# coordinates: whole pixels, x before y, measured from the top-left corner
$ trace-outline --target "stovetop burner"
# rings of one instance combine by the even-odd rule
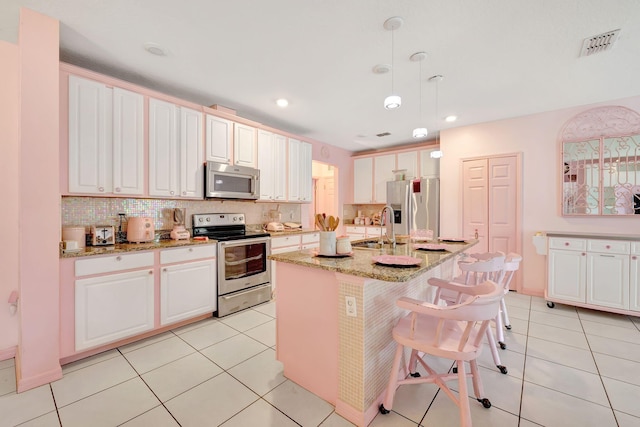
[[[246,228],[245,218],[244,214],[236,213],[213,213],[209,214],[193,214],[193,236],[206,236],[212,239],[223,241],[232,240],[236,240],[271,236],[268,233],[248,231]]]

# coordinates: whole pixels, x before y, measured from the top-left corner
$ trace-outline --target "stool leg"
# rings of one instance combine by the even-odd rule
[[[506,329],[510,330],[511,326],[506,305],[504,298],[503,298],[500,303],[501,307],[501,312],[503,317],[503,321],[506,328]]]
[[[398,377],[398,373],[400,368],[400,363],[403,358],[403,353],[404,349],[402,345],[397,344],[397,348],[391,370],[389,381],[385,398],[383,404],[381,404],[379,409],[381,413],[388,413],[388,411],[392,409],[394,396],[397,388]]]
[[[458,404],[460,411],[460,416],[461,420],[460,425],[463,427],[471,427],[472,425],[467,385],[466,378],[466,368],[463,360],[457,360],[458,376],[459,400]]]
[[[507,374],[508,370],[505,366],[501,364],[501,360],[497,348],[495,338],[492,332],[490,327],[487,327],[485,333],[487,338],[489,342],[489,346],[494,362],[502,374]]]

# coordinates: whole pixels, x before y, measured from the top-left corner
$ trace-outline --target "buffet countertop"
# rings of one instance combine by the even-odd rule
[[[273,255],[269,255],[269,259],[280,262],[289,263],[312,268],[317,268],[362,277],[391,282],[405,282],[419,276],[429,270],[462,252],[477,244],[478,240],[470,240],[462,243],[444,243],[447,252],[435,251],[412,250],[412,244],[399,245],[394,249],[387,247],[380,249],[360,248],[354,247],[351,255],[342,257],[326,257],[317,255],[317,249],[302,250]],[[398,267],[381,265],[371,259],[378,255],[403,255],[421,259],[420,265],[407,267],[407,266]]]
[[[158,242],[136,243],[124,243],[111,246],[88,246],[77,252],[65,251],[60,248],[60,258],[71,258],[113,254],[140,251],[146,251],[158,249],[167,249],[188,246],[217,243],[216,240],[203,241],[199,240],[187,239],[189,240],[161,240]]]

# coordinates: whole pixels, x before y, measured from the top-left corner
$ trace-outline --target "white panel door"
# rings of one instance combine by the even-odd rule
[[[179,163],[180,177],[180,196],[188,198],[203,198],[204,194],[204,167],[203,162],[202,113],[198,111],[183,107],[180,107],[180,139],[179,143],[180,151]]]
[[[587,289],[586,302],[591,304],[622,309],[629,309],[629,255],[613,254],[587,253],[587,272],[586,276],[587,284]]]
[[[161,268],[160,289],[161,294],[160,303],[160,323],[163,325],[194,317],[201,314],[211,313],[216,310],[217,285],[216,280],[216,266],[214,260],[207,260],[175,265]]]
[[[257,140],[256,129],[250,126],[237,123],[234,123],[234,164],[253,168],[257,167],[256,153],[257,149],[256,138]]]
[[[139,195],[144,195],[144,97],[140,94],[114,87],[113,92],[113,190],[114,194]]]
[[[104,84],[74,76],[69,76],[69,121],[68,125],[69,137],[69,193],[80,193],[103,194],[112,192],[112,162],[111,141],[112,137],[111,112],[111,104],[112,98],[111,91]]]
[[[396,155],[383,155],[374,157],[374,203],[386,203],[386,192],[387,182],[395,180],[395,175],[393,171],[396,170]]]
[[[353,199],[354,203],[369,203],[373,202],[373,158],[368,157],[366,158],[362,158],[354,159],[353,163],[354,183],[354,192]]]
[[[149,105],[149,195],[156,196],[174,197],[179,194],[178,155],[178,108],[173,104],[150,98]]]
[[[488,206],[488,248],[490,252],[501,251],[506,254],[518,251],[517,244],[517,186],[518,178],[516,174],[517,166],[515,157],[500,157],[488,159],[488,189],[489,193]]]
[[[549,297],[569,301],[585,303],[586,299],[586,253],[582,251],[549,250],[548,255],[548,291]]]
[[[475,238],[476,233],[480,243],[473,247],[470,251],[481,253],[489,251],[487,238],[488,230],[488,164],[487,159],[463,161],[463,234],[465,238]]]
[[[233,122],[211,115],[206,115],[206,142],[206,160],[229,164],[231,163],[231,156],[233,148]]]
[[[78,351],[115,341],[153,329],[154,325],[154,277],[152,269],[144,270],[77,280],[75,284],[75,350]]]

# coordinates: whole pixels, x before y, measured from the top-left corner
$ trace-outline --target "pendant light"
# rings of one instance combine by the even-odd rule
[[[403,18],[395,16],[397,17],[392,17],[386,20],[383,25],[385,29],[391,31],[392,36],[391,63],[391,95],[387,96],[384,101],[384,105],[385,109],[398,109],[401,105],[401,96],[394,94],[394,73],[393,69],[394,63],[394,33],[396,29],[400,28],[403,23]]]
[[[417,52],[410,56],[411,61],[420,63],[419,80],[419,118],[418,122],[422,122],[422,63],[427,56],[426,52]],[[413,129],[413,138],[423,138],[427,136],[428,132],[427,128],[423,127],[418,127]]]
[[[435,75],[429,78],[429,82],[433,82],[436,84],[435,97],[435,108],[436,122],[435,120],[436,126],[439,121],[438,109],[439,99],[438,100],[439,94],[439,84],[443,79],[443,75]],[[430,153],[430,158],[441,158],[443,154],[441,150],[437,150]],[[438,131],[436,135],[436,143],[439,149],[439,138],[440,130],[438,127]]]

